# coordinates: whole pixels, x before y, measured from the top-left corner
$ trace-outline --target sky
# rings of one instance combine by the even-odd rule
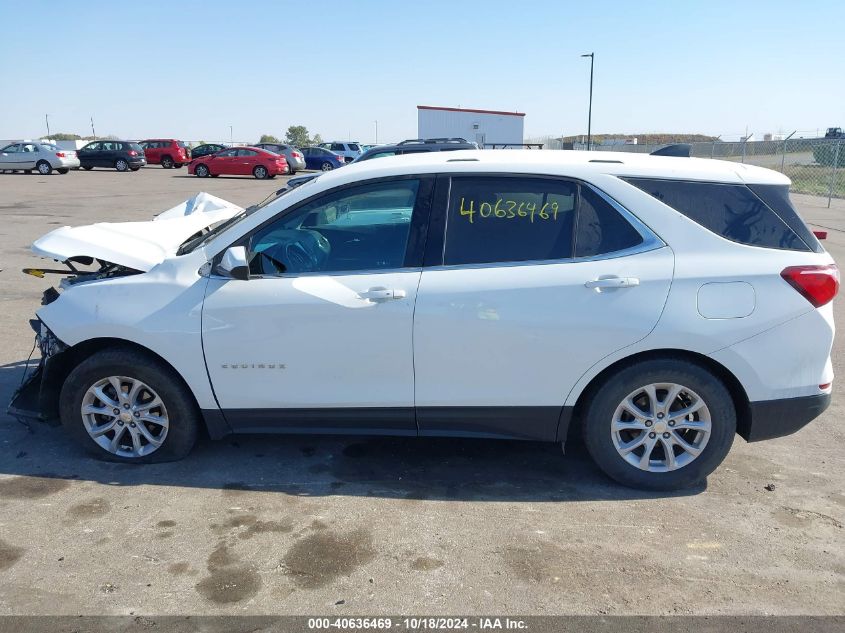
[[[590,62],[579,55],[595,51],[592,133],[710,133],[731,141],[746,133],[812,131],[845,124],[844,38],[845,4],[842,0],[735,0],[617,1],[383,0],[226,2],[213,0],[174,2],[61,2],[0,0],[0,88],[0,139],[45,136],[45,113],[52,131],[89,135],[93,116],[97,134],[133,139],[151,137],[225,141],[232,140],[254,143],[263,132],[281,137],[289,125],[302,125],[325,139],[374,141],[377,123],[379,143],[416,137],[417,104],[526,112],[525,136],[586,134]]]

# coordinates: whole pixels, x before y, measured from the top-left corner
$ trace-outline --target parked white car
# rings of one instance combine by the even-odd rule
[[[787,178],[773,171],[730,162],[615,153],[510,151],[439,152],[362,162],[311,180],[247,211],[203,195],[151,221],[57,229],[33,243],[35,254],[79,267],[93,260],[103,264],[91,272],[75,272],[46,293],[35,324],[43,358],[39,370],[15,396],[11,411],[60,419],[71,434],[100,457],[130,462],[165,461],[186,456],[203,425],[214,439],[232,433],[352,433],[524,439],[562,442],[578,428],[598,466],[623,485],[668,490],[700,483],[726,457],[736,433],[751,442],[796,432],[828,407],[833,377],[830,354],[834,333],[832,304],[840,282],[835,264],[789,203]]]
[[[333,141],[319,144],[318,147],[326,149],[338,155],[343,156],[346,163],[352,162],[354,160],[364,153],[364,151],[360,143],[354,142]]]
[[[75,151],[60,149],[52,144],[27,141],[8,145],[0,149],[0,171],[21,171],[30,172],[36,170],[43,175],[49,175],[54,169],[61,174],[66,174],[71,169],[76,169],[80,168],[80,162]]]

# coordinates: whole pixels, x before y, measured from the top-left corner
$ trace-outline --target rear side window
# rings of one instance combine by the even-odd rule
[[[756,195],[771,209],[814,251],[818,253],[824,252],[823,247],[803,221],[790,201],[788,185],[748,185],[752,192]]]
[[[643,242],[642,236],[605,199],[588,187],[582,185],[577,223],[575,257],[591,257],[623,250],[637,246]]]
[[[348,148],[354,151],[359,151],[360,149],[359,145],[354,143],[350,143]]]
[[[451,265],[571,258],[573,251],[574,212],[577,196],[577,183],[537,178],[465,177],[452,179],[444,252],[444,264]]]
[[[625,178],[627,182],[637,187],[711,231],[729,240],[747,245],[788,250],[809,251],[809,247],[784,220],[745,185],[637,178]]]

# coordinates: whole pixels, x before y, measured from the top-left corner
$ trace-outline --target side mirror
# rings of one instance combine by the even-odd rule
[[[246,249],[244,246],[234,246],[227,249],[223,255],[217,268],[225,274],[234,279],[245,280],[249,280],[249,266],[247,258]]]

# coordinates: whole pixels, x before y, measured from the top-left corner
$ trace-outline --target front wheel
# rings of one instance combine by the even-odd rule
[[[198,434],[199,416],[195,403],[186,385],[168,366],[138,351],[124,348],[114,348],[95,353],[72,370],[65,381],[60,394],[60,414],[62,423],[73,437],[87,450],[103,460],[143,463],[173,461],[186,456],[195,443]]]
[[[606,380],[592,395],[584,421],[584,440],[589,452],[599,467],[610,477],[627,486],[655,490],[675,490],[699,484],[723,461],[730,449],[736,430],[736,411],[730,394],[722,381],[701,366],[677,358],[641,362],[623,369]]]
[[[327,162],[323,162],[321,166],[321,170],[325,172],[327,171],[331,171],[333,169],[333,165],[330,162],[326,161]]]
[[[89,171],[94,168],[90,165],[82,165],[82,168],[87,171]]]
[[[125,172],[129,170],[129,166],[128,162],[124,159],[118,159],[115,163],[115,169],[119,172]]]
[[[178,169],[182,167],[183,165],[183,163],[174,163],[173,166],[174,168]]]
[[[195,168],[195,175],[198,177],[208,177],[210,174],[209,168],[205,165],[201,164]]]
[[[253,174],[256,179],[264,179],[268,178],[269,173],[266,167],[259,165],[254,168]]]
[[[40,175],[50,175],[53,169],[49,162],[41,160],[37,163],[36,168]]]

